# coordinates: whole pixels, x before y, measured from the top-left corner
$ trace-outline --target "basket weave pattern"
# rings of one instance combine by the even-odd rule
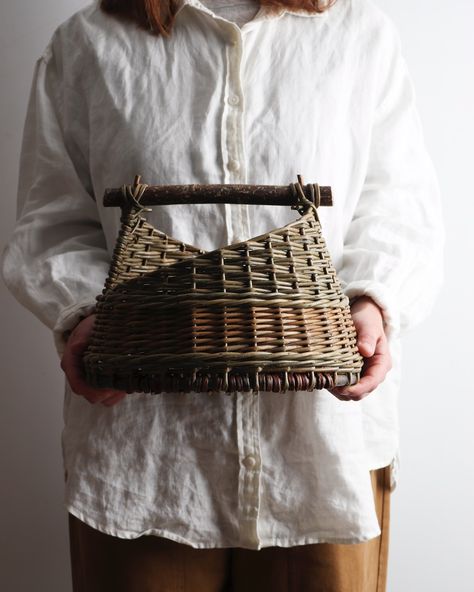
[[[122,188],[131,205],[122,209],[121,227],[108,277],[102,294],[97,297],[96,320],[91,341],[84,357],[84,366],[88,383],[98,387],[112,387],[129,392],[253,392],[266,391],[281,392],[318,389],[354,383],[359,380],[363,360],[358,352],[348,300],[343,293],[322,235],[316,207],[303,196],[299,205],[300,219],[283,227],[245,241],[207,252],[168,236],[151,225],[141,214],[139,199],[146,185]]]

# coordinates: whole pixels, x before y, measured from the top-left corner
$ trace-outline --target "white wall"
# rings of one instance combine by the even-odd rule
[[[49,331],[36,318],[18,304],[0,281],[1,336],[0,341],[0,374],[3,384],[0,401],[0,589],[6,592],[67,592],[71,589],[66,515],[62,505],[63,483],[60,447],[62,420],[63,379]],[[83,0],[16,0],[0,3],[0,77],[1,83],[0,104],[0,176],[3,186],[0,210],[0,248],[11,232],[16,210],[15,198],[21,136],[35,59],[40,56],[56,25],[87,3]]]
[[[474,590],[472,579],[468,576],[474,555],[472,502],[474,495],[473,429],[474,389],[470,368],[474,351],[472,336],[474,328],[472,303],[474,240],[473,224],[474,110],[474,5],[472,0],[423,0],[409,1],[378,0],[379,4],[397,23],[415,84],[427,143],[438,172],[444,197],[444,210],[447,228],[446,280],[443,292],[432,318],[405,337],[405,368],[400,399],[402,466],[400,489],[393,495],[392,549],[389,592],[442,592],[447,591],[466,592]]]
[[[445,287],[431,318],[405,338],[404,371],[400,401],[402,456],[400,488],[393,494],[388,592],[436,592],[473,590],[467,575],[474,552],[471,534],[474,524],[470,501],[474,498],[474,469],[472,457],[473,385],[469,370],[473,348],[469,334],[474,328],[471,301],[474,246],[472,226],[474,106],[474,87],[472,74],[474,6],[470,0],[430,0],[402,1],[376,0],[398,24],[417,93],[428,146],[438,171],[443,191],[448,240],[446,256],[447,272]],[[2,482],[0,490],[0,589],[16,592],[66,592],[71,589],[66,514],[62,504],[62,472],[60,447],[63,378],[48,330],[17,303],[0,282],[0,305],[3,312],[0,364],[3,387],[0,402],[0,454]],[[0,5],[0,79],[3,83],[0,98],[0,175],[3,185],[0,222],[0,249],[13,226],[20,140],[34,63],[47,42],[56,25],[87,3],[80,0],[18,0]]]

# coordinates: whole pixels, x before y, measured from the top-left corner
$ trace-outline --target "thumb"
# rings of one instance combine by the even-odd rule
[[[364,333],[359,335],[357,339],[357,343],[359,351],[363,357],[372,357],[374,354],[376,346],[376,338],[370,334]]]
[[[87,347],[88,343],[85,339],[79,338],[81,339],[76,339],[71,342],[70,345],[69,349],[72,354],[77,355],[81,355]]]

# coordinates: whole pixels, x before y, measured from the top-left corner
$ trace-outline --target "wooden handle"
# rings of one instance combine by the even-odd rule
[[[298,199],[288,185],[279,186],[275,185],[216,184],[191,184],[187,185],[169,185],[147,186],[140,200],[141,206],[180,204],[219,203],[292,206],[298,204]],[[128,202],[121,188],[105,189],[103,201],[105,207],[119,206],[124,207]],[[320,200],[319,206],[333,206],[331,186],[319,186]],[[314,202],[310,185],[302,185],[304,193],[308,200]]]

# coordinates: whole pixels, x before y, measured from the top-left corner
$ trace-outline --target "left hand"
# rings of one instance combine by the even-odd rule
[[[101,388],[91,387],[86,381],[82,360],[84,352],[92,335],[96,314],[91,314],[79,322],[73,330],[69,333],[60,365],[66,376],[72,391],[76,395],[83,396],[89,403],[94,404],[99,403],[105,406],[110,407],[121,401],[128,393],[110,388]]]
[[[364,295],[356,300],[351,307],[351,312],[357,335],[357,344],[360,354],[365,358],[359,382],[356,385],[326,389],[341,400],[349,400],[358,401],[364,398],[371,392],[384,380],[387,373],[392,367],[392,361],[385,332],[383,326],[383,318],[381,310],[370,297]]]

